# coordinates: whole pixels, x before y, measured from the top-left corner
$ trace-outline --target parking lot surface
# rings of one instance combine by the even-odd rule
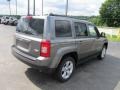
[[[11,53],[11,45],[12,45],[14,40],[13,38],[15,31],[15,27],[11,26],[0,25],[0,90],[120,90],[120,43],[114,42],[109,42],[109,47],[108,49],[106,58],[102,61],[97,60],[96,58],[92,59],[84,64],[80,65],[73,76],[68,82],[64,83],[60,83],[54,79],[49,75],[41,73],[36,70],[35,70],[24,64],[15,58]]]

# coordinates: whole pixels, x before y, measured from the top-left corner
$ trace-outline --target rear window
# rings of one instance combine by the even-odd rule
[[[23,18],[21,19],[20,19],[19,23],[18,23],[16,31],[22,33],[30,35],[35,35],[36,36],[43,35],[44,27],[44,19],[36,19],[32,18],[32,19]]]
[[[69,21],[61,20],[56,20],[55,23],[55,31],[56,37],[72,37],[71,25]]]

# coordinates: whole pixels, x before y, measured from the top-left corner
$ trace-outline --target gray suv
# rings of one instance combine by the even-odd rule
[[[50,73],[54,73],[55,76],[59,81],[64,82],[68,80],[73,74],[75,70],[77,65],[82,63],[92,56],[96,56],[101,60],[105,58],[106,52],[108,46],[108,42],[106,38],[105,39],[105,34],[103,33],[100,34],[96,26],[89,22],[71,18],[69,17],[57,16],[53,15],[49,15],[47,16],[25,16],[20,19],[17,26],[15,35],[14,44],[12,47],[12,51],[13,55],[26,64],[43,72]]]

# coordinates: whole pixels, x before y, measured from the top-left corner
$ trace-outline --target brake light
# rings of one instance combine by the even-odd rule
[[[26,16],[26,18],[30,20],[31,18],[32,20],[32,16]]]
[[[46,40],[43,40],[40,44],[40,56],[45,57],[50,57],[50,52],[51,46],[50,41]]]

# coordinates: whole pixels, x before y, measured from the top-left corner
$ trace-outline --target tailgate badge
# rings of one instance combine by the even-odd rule
[[[40,51],[36,49],[35,50],[34,48],[34,52],[37,53]]]

